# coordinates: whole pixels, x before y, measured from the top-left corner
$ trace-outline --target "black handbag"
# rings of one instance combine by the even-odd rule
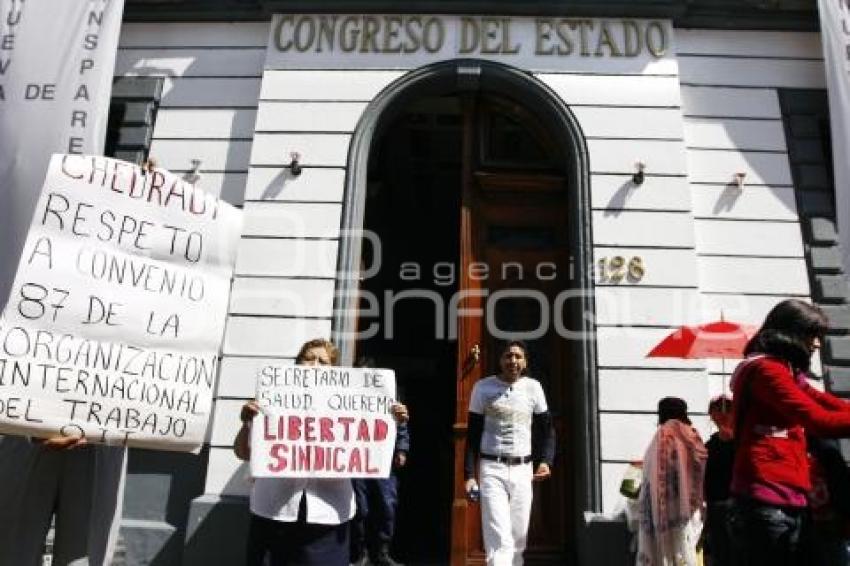
[[[837,440],[822,438],[807,434],[807,443],[809,452],[817,461],[822,471],[829,495],[829,503],[832,508],[841,518],[850,520],[850,472],[842,454]]]

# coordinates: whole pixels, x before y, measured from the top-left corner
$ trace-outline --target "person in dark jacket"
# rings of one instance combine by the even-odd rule
[[[704,496],[706,504],[706,516],[704,530],[706,561],[707,566],[731,566],[731,545],[727,529],[728,512],[731,506],[730,488],[735,454],[733,434],[732,400],[724,394],[711,400],[708,407],[708,415],[717,428],[706,443],[707,457],[704,485]]]
[[[398,477],[397,472],[405,466],[410,448],[410,441],[407,423],[398,423],[393,462],[393,470],[388,478],[372,479],[361,478],[352,480],[355,495],[357,510],[351,525],[351,562],[356,566],[364,566],[367,562],[367,556],[373,566],[401,566],[390,556],[390,549],[395,529],[395,520],[398,501]]]
[[[832,395],[814,389],[806,381],[811,356],[819,347],[828,325],[827,318],[819,308],[798,299],[789,299],[776,305],[767,316],[762,326],[745,348],[746,360],[740,364],[733,375],[736,451],[731,489],[734,499],[730,520],[730,530],[733,543],[733,564],[744,566],[791,565],[808,563],[801,555],[801,532],[807,512],[807,494],[811,488],[805,433],[809,432],[822,437],[850,436],[850,405]]]
[[[850,552],[848,552],[848,538],[850,523],[850,473],[841,451],[839,444],[836,440],[807,435],[807,445],[810,457],[810,469],[812,488],[808,494],[810,520],[807,525],[806,534],[806,554],[810,563],[822,566],[848,566],[850,562]]]
[[[398,502],[398,472],[405,467],[410,449],[410,436],[406,420],[397,422],[397,429],[391,473],[388,478],[358,478],[352,480],[356,503],[356,512],[351,524],[350,535],[350,560],[353,566],[364,566],[370,563],[374,566],[402,566],[391,557],[390,549],[395,529],[395,521]],[[360,356],[355,367],[376,367],[376,360],[368,356]]]

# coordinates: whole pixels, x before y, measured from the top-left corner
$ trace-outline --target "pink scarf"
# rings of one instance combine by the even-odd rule
[[[708,452],[694,427],[677,420],[670,420],[659,427],[645,454],[643,467],[644,473],[643,483],[639,497],[641,513],[640,529],[661,534],[687,523],[702,506],[704,470]]]

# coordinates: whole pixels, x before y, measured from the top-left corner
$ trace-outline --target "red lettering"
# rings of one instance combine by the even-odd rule
[[[370,460],[371,450],[367,447],[365,451],[366,472],[371,475],[377,475],[380,471],[378,467],[371,467]]]
[[[350,432],[349,428],[352,423],[356,420],[352,417],[339,417],[338,420],[339,423],[344,426],[344,430],[343,441],[349,441],[350,436]]]
[[[299,416],[290,416],[288,419],[288,438],[290,441],[294,441],[298,440],[301,436],[301,424]]]
[[[374,434],[373,438],[376,442],[386,440],[388,433],[388,423],[381,419],[376,419],[374,427]]]
[[[299,448],[299,469],[306,470],[310,470],[310,457],[311,447],[309,446]]]
[[[344,449],[341,447],[337,447],[333,449],[333,467],[334,471],[339,472],[345,472],[345,465],[341,461],[340,453],[344,453]]]
[[[333,427],[333,419],[327,417],[323,417],[319,419],[320,425],[320,437],[322,442],[334,442],[334,437],[332,429]]]
[[[358,425],[358,430],[357,441],[369,441],[370,439],[368,424],[365,419],[361,419]]]
[[[264,440],[269,441],[277,439],[269,430],[270,420],[268,416],[264,416],[263,419]]]
[[[270,449],[270,457],[276,461],[276,463],[269,463],[268,466],[269,471],[274,472],[279,472],[285,470],[287,467],[287,462],[285,456],[287,449],[286,445],[280,444],[273,444]]]
[[[304,418],[304,440],[307,442],[316,442],[315,429],[315,417],[309,416]]]
[[[325,469],[325,453],[327,449],[319,447],[318,446],[314,452],[315,457],[314,470],[320,471]]]
[[[360,452],[359,448],[353,448],[351,451],[349,460],[348,469],[349,473],[355,472],[362,473],[362,465]]]

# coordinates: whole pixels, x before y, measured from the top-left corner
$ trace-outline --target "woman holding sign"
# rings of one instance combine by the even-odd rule
[[[474,385],[469,406],[467,447],[465,467],[466,489],[470,499],[475,500],[479,491],[474,472],[476,458],[480,461],[478,471],[485,552],[488,566],[521,565],[526,542],[532,501],[532,482],[548,479],[554,455],[554,433],[544,393],[539,382],[527,376],[528,350],[524,342],[512,341],[506,344],[499,359],[500,373],[480,380]]]
[[[268,553],[271,566],[298,565],[347,566],[349,562],[349,522],[355,513],[355,500],[351,479],[279,478],[256,478],[251,489],[250,502],[251,519],[247,547],[247,566],[262,566]],[[339,351],[329,340],[313,339],[302,345],[295,362],[301,365],[336,365]],[[256,401],[250,401],[242,407],[240,418],[243,424],[234,442],[234,452],[242,460],[250,460],[250,432],[252,419],[260,411]],[[405,405],[395,404],[392,415],[398,420],[407,421],[407,411]]]

